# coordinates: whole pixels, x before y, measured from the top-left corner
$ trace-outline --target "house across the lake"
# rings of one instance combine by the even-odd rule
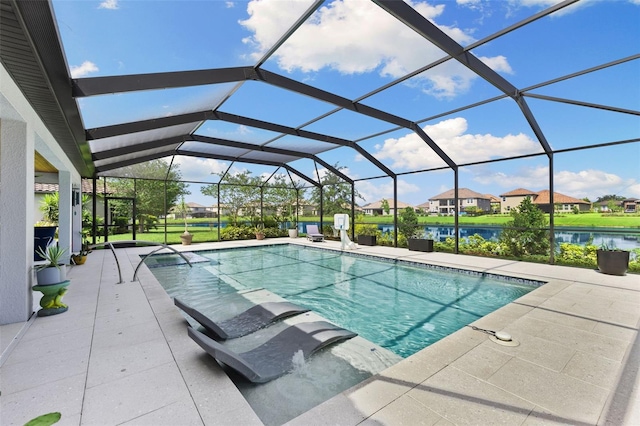
[[[383,207],[383,199],[370,203],[362,207],[363,213],[366,215],[372,215],[376,216],[387,215]],[[396,208],[395,204],[393,199],[388,199],[387,201],[389,209],[388,215],[394,215]],[[408,207],[414,207],[406,203],[399,201],[397,202],[398,214],[402,210]]]
[[[467,188],[459,188],[458,192],[459,210],[461,213],[470,208],[483,212],[490,212],[492,208],[492,199],[497,198],[487,194],[481,194]],[[435,213],[445,215],[451,215],[455,214],[455,193],[453,188],[436,196],[429,198],[428,207],[429,213]],[[426,206],[426,203],[419,206]]]
[[[536,192],[523,188],[519,188],[500,195],[502,200],[501,205],[501,212],[505,214],[518,207],[525,198],[530,198],[533,204],[537,205],[544,213],[550,213],[552,208],[550,200],[550,190],[543,190]],[[582,212],[590,211],[591,203],[583,200],[572,197],[557,192],[553,192],[553,203],[555,207],[555,211],[564,212],[571,212],[577,209]]]

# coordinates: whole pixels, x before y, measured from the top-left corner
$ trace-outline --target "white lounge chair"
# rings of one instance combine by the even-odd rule
[[[307,234],[307,239],[314,242],[320,241],[320,242],[324,241],[324,235],[318,230],[318,226],[316,225],[308,225],[306,226]]]

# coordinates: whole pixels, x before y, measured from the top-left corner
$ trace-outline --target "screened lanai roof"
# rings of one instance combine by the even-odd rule
[[[640,6],[634,1],[495,2],[473,1],[462,2],[373,0],[208,2],[198,1],[129,2],[124,0],[28,2],[2,0],[2,61],[17,81],[29,81],[24,62],[11,56],[17,48],[30,49],[49,87],[29,95],[49,126],[57,127],[66,151],[85,176],[131,176],[131,166],[154,159],[182,165],[183,171],[199,160],[287,171],[310,184],[318,180],[321,169],[329,170],[350,181],[411,174],[420,171],[447,170],[499,160],[538,156],[549,159],[556,153],[589,147],[636,144],[640,139],[639,30]],[[359,173],[340,173],[335,166],[357,164]]]

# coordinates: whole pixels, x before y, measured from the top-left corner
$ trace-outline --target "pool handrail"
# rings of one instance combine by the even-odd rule
[[[167,244],[149,241],[139,240],[120,240],[116,243],[133,244],[137,245],[140,244],[151,246],[159,245],[160,247],[143,256],[136,268],[131,282],[135,282],[137,279],[137,273],[140,267],[147,257],[165,248],[170,250],[182,257],[189,266],[192,267],[191,262],[183,254]],[[112,252],[116,261],[119,277],[118,285],[123,283],[120,265],[112,243],[110,241],[101,243],[91,244],[88,248],[94,248],[104,246],[108,246]]]

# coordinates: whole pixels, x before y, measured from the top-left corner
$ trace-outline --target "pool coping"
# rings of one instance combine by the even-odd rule
[[[640,314],[639,276],[609,277],[592,270],[441,253],[421,253],[385,247],[361,247],[357,253],[546,281],[545,285],[473,323],[479,327],[507,331],[522,344],[515,349],[496,345],[483,333],[464,328],[290,421],[289,425],[338,424],[440,424],[485,423],[533,424],[543,422],[560,422],[576,424],[640,424],[638,322]],[[138,283],[129,281],[142,253],[150,251],[149,247],[116,250],[123,269],[124,284],[117,284],[116,266],[110,251],[92,252],[84,266],[70,268],[71,288],[65,299],[71,310],[60,316],[34,319],[2,364],[2,402],[3,424],[21,424],[46,409],[61,411],[66,424],[116,424],[128,422],[162,424],[262,424],[218,365],[185,336],[185,320],[146,266],[140,270]],[[173,247],[183,251],[265,244],[254,240]],[[339,249],[340,242],[311,243],[300,238],[262,241]],[[65,368],[45,369],[49,362],[59,362]]]

